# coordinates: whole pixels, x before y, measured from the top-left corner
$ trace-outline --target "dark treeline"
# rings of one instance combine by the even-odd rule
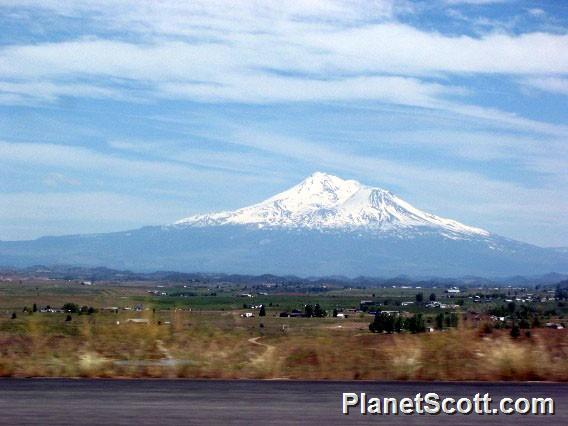
[[[103,267],[78,267],[61,265],[57,266],[39,266],[18,269],[14,268],[0,268],[0,274],[15,274],[24,277],[46,277],[54,279],[71,280],[112,281],[118,282],[131,281],[157,281],[167,283],[226,284],[241,284],[251,286],[269,284],[302,288],[308,288],[312,291],[321,291],[322,286],[365,288],[400,286],[404,285],[425,288],[439,287],[444,288],[456,286],[461,287],[490,287],[504,284],[529,287],[551,286],[555,287],[560,283],[561,291],[566,289],[568,275],[558,274],[550,274],[534,277],[524,277],[520,276],[495,279],[490,279],[479,277],[445,278],[438,277],[420,278],[415,278],[407,276],[400,276],[388,278],[362,276],[353,278],[340,276],[326,277],[314,277],[304,278],[291,275],[287,276],[281,276],[269,274],[257,275],[214,273],[184,273],[172,271],[160,271],[143,273],[124,270],[116,270]]]

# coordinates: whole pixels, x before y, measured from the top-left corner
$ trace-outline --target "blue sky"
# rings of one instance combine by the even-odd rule
[[[294,184],[317,169],[389,189],[419,208],[516,239],[546,246],[568,246],[568,4],[560,1],[531,0],[335,1],[322,0],[237,2],[208,0],[191,2],[139,0],[112,1],[0,0],[0,239],[7,240],[86,232],[103,232],[171,222],[194,213],[231,209],[257,202]]]

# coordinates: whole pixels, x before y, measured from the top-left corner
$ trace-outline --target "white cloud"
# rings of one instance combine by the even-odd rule
[[[169,160],[163,159],[140,159],[106,153],[78,146],[43,143],[31,143],[9,142],[0,141],[0,157],[4,164],[16,164],[27,168],[34,167],[42,167],[53,173],[62,173],[67,170],[87,176],[98,176],[106,178],[115,178],[127,179],[131,183],[139,182],[146,185],[150,183],[154,186],[158,184],[175,183],[175,185],[192,184],[196,182],[206,182],[216,185],[223,181],[231,170],[219,170],[214,164],[204,165],[199,168],[191,164],[178,161],[174,158]]]
[[[439,32],[422,30],[396,21],[397,12],[412,10],[407,4],[388,1],[370,2],[320,0],[305,2],[236,2],[211,1],[184,3],[175,2],[129,1],[118,4],[105,1],[68,2],[60,1],[34,2],[3,2],[4,6],[33,7],[86,20],[98,35],[56,42],[4,46],[0,51],[0,102],[16,104],[55,100],[62,95],[135,101],[145,100],[180,99],[203,102],[271,103],[276,102],[371,101],[439,109],[450,113],[546,133],[561,132],[565,129],[516,116],[499,110],[471,105],[465,101],[471,90],[463,83],[456,87],[448,77],[455,75],[490,74],[513,75],[534,79],[534,85],[548,86],[568,72],[568,35],[535,32],[526,34],[488,33],[479,37],[445,35]],[[103,24],[123,33],[125,37],[107,36]]]
[[[104,39],[70,41],[6,47],[1,50],[0,63],[0,76],[18,78],[94,75],[155,81],[177,80],[210,83],[222,83],[221,74],[268,70],[291,71],[323,76],[340,76],[346,73],[379,73],[420,75],[443,72],[458,73],[493,73],[518,74],[568,73],[568,58],[564,53],[568,47],[568,35],[533,33],[519,35],[491,34],[478,38],[464,36],[452,37],[433,32],[426,32],[403,24],[385,23],[349,29],[320,30],[317,26],[304,28],[299,32],[293,27],[287,32],[262,35],[246,34],[228,35],[221,41],[209,42],[157,41],[138,44]]]
[[[323,49],[330,54],[321,61],[328,59],[329,65],[345,70],[364,70],[371,72],[431,73],[436,72],[465,73],[496,73],[511,74],[568,73],[568,57],[565,53],[568,46],[568,35],[560,35],[541,33],[530,33],[518,35],[498,34],[488,34],[479,38],[467,36],[448,36],[433,32],[426,32],[403,24],[385,23],[327,33],[307,34],[304,38],[309,45]]]
[[[542,9],[538,8],[531,8],[527,10],[529,14],[535,17],[539,17],[540,18],[546,16],[546,12]]]
[[[546,77],[542,77],[540,78],[533,78],[525,79],[523,83],[531,87],[538,89],[542,91],[563,95],[568,95],[568,78]]]
[[[12,143],[0,141],[0,157],[3,161],[29,165],[40,165],[50,167],[61,167],[69,169],[82,170],[86,173],[99,172],[122,176],[154,176],[175,174],[181,178],[195,177],[193,172],[189,168],[174,164],[140,160],[127,159],[102,153],[89,149],[75,146],[41,143]]]
[[[39,82],[35,81],[19,82],[5,82],[0,81],[0,96],[6,97],[5,103],[16,104],[26,104],[35,103],[38,101],[45,101],[52,102],[63,96],[74,97],[83,97],[99,99],[112,98],[118,100],[125,100],[134,101],[136,98],[119,90],[94,84],[60,83],[47,81]]]
[[[54,188],[61,187],[76,187],[81,184],[80,180],[66,175],[62,173],[57,173],[53,172],[46,175],[43,181],[43,183],[50,187]]]
[[[107,144],[115,149],[127,152],[143,153],[157,159],[196,166],[211,168],[224,171],[231,171],[237,173],[244,173],[266,177],[275,171],[273,157],[258,153],[226,150],[226,143],[223,150],[216,150],[211,147],[207,148],[195,146],[190,138],[179,141],[154,140],[150,141],[142,140],[111,140]]]
[[[308,32],[300,36],[290,35],[290,39],[260,42],[250,36],[233,40],[231,45],[214,43],[161,42],[141,45],[109,40],[83,40],[35,45],[7,47],[0,51],[0,76],[8,80],[0,84],[0,92],[5,102],[20,102],[24,99],[43,98],[50,100],[57,96],[124,97],[140,98],[139,92],[159,98],[178,98],[206,102],[244,102],[248,103],[342,101],[372,100],[389,103],[442,109],[472,117],[526,127],[543,128],[548,133],[553,126],[525,119],[500,111],[447,100],[468,94],[467,88],[453,86],[442,80],[433,81],[410,76],[376,75],[371,74],[397,71],[406,74],[473,72],[534,73],[568,71],[568,57],[562,53],[568,48],[568,36],[533,34],[520,36],[492,35],[482,39],[463,37],[447,37],[433,33],[426,33],[401,24],[380,24],[357,29],[323,33]],[[60,82],[79,78],[81,83]]]
[[[445,0],[445,3],[453,5],[463,4],[476,5],[488,5],[493,4],[510,2],[512,0]]]
[[[303,79],[258,74],[228,77],[222,85],[193,84],[189,83],[165,83],[160,85],[160,89],[169,97],[177,97],[195,99],[205,102],[226,101],[257,103],[320,101],[347,100],[375,100],[402,105],[425,106],[433,105],[435,99],[440,96],[464,93],[462,89],[432,83],[428,83],[412,78],[386,76],[374,77],[363,77],[325,80]]]
[[[543,87],[564,81],[557,76],[568,73],[568,35],[541,33],[515,34],[489,33],[479,37],[446,35],[433,31],[421,30],[396,21],[397,13],[412,11],[407,3],[342,1],[243,2],[203,1],[187,3],[142,1],[117,3],[105,1],[68,2],[48,1],[3,2],[3,6],[28,7],[83,19],[102,34],[71,40],[23,45],[13,44],[0,48],[0,102],[11,104],[56,100],[59,96],[104,97],[121,100],[182,99],[203,102],[228,102],[263,103],[279,102],[372,101],[439,109],[481,120],[498,121],[504,125],[551,133],[566,130],[494,109],[467,104],[468,87],[451,85],[446,78],[453,75],[490,74],[520,75]],[[105,36],[103,24],[128,35],[122,38]]]

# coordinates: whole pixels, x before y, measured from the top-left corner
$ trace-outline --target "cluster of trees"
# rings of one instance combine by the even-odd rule
[[[63,305],[61,309],[62,311],[67,313],[90,314],[96,313],[98,311],[94,307],[90,306],[80,306],[74,303],[67,302]],[[38,307],[36,303],[34,303],[31,309],[26,306],[23,308],[23,312],[28,314],[32,314],[38,312]],[[49,310],[53,308],[48,304],[45,309]]]
[[[89,315],[98,312],[95,308],[91,306],[80,306],[74,303],[66,303],[62,306],[61,310],[69,314],[72,313],[85,314]],[[26,306],[23,308],[23,312],[30,315],[34,313],[38,312],[38,307],[36,303],[34,303],[31,309]],[[15,311],[11,315],[11,319],[17,319],[17,315]],[[67,315],[65,321],[71,321],[72,319],[70,315]],[[52,309],[48,304],[45,309]]]
[[[88,315],[95,313],[96,309],[92,307],[86,306],[80,306],[74,303],[65,303],[62,308],[63,311],[69,313],[90,314]]]
[[[449,327],[458,327],[459,317],[456,313],[443,314],[445,313],[440,313],[436,316],[435,320],[437,329],[443,329]]]
[[[370,332],[379,333],[385,332],[390,333],[398,333],[404,330],[406,330],[412,333],[418,333],[427,331],[422,314],[418,313],[408,318],[403,318],[402,316],[383,312],[377,312],[373,321],[369,326]]]
[[[533,327],[541,327],[541,316],[547,316],[554,315],[555,311],[550,312],[550,310],[546,311],[540,310],[534,306],[528,305],[518,305],[514,302],[509,302],[508,304],[499,306],[489,310],[489,314],[501,317],[510,317],[513,322],[513,327],[516,331],[511,334],[516,334],[521,329],[529,329]]]
[[[417,304],[421,304],[425,302],[425,297],[423,293],[417,293],[415,296],[416,302]],[[434,302],[438,299],[435,293],[431,293],[428,297],[429,302]],[[456,299],[454,303],[463,306],[464,302],[463,297],[461,297]],[[452,294],[450,297],[455,298]]]
[[[422,293],[417,293],[415,297],[417,303],[422,303],[424,300],[424,294]],[[436,301],[436,297],[437,298],[435,293],[431,293],[429,296],[429,301],[431,302]]]
[[[561,301],[567,301],[568,299],[568,280],[558,283],[558,284],[556,288],[555,295],[556,298]]]
[[[328,314],[327,313],[320,305],[316,303],[315,305],[307,304],[304,309],[304,313],[306,317],[317,317],[319,318],[324,317]]]
[[[500,305],[489,310],[489,314],[496,316],[508,316],[514,314],[517,310],[517,306],[515,302],[508,302],[510,303]]]
[[[557,314],[555,310],[543,310],[531,305],[518,305],[514,302],[509,302],[509,303],[498,306],[489,310],[488,313],[499,317],[507,317],[511,318],[512,322],[510,326],[510,333],[511,337],[516,338],[520,336],[522,330],[525,330],[525,335],[530,337],[530,328],[537,328],[542,326],[541,318],[544,317],[553,316]],[[509,328],[509,326],[506,322],[500,323],[499,322],[493,325],[486,325],[484,328],[484,332],[489,332],[494,328]]]

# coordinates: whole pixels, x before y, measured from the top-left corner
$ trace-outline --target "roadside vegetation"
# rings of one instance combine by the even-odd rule
[[[91,286],[62,282],[0,283],[0,377],[143,377],[198,378],[425,380],[568,380],[568,335],[565,287],[534,289],[471,289],[452,294],[443,288],[431,289],[401,288],[337,289],[302,294],[253,289],[240,286],[176,288],[165,284],[103,283]],[[176,292],[192,292],[191,296],[171,295]]]

